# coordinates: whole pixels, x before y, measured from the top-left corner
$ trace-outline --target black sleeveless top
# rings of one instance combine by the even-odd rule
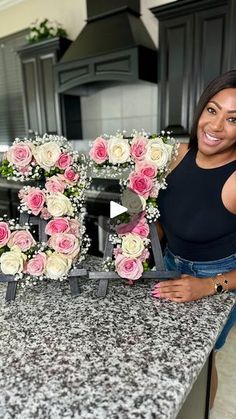
[[[167,189],[160,191],[158,200],[158,204],[161,216],[160,220],[166,235],[169,249],[176,255],[188,260],[197,261],[209,261],[223,258],[236,253],[236,216],[230,212],[224,207],[221,196],[222,189],[226,181],[229,177],[236,169],[236,161],[231,162],[220,167],[209,169],[204,169],[197,166],[196,161],[196,156],[197,150],[191,148],[179,164],[167,177]]]

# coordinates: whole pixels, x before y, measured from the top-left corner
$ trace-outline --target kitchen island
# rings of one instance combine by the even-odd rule
[[[76,299],[70,296],[70,288],[67,282],[47,282],[30,288],[17,290],[16,300],[11,303],[4,303],[6,285],[0,284],[1,296],[0,339],[1,343],[0,372],[0,417],[6,419],[31,419],[35,418],[66,419],[74,418],[103,419],[165,419],[184,418],[185,413],[179,413],[188,403],[190,395],[205,367],[215,342],[235,302],[235,297],[231,294],[208,297],[198,301],[181,304],[153,299],[150,294],[152,282],[147,280],[131,286],[122,281],[110,282],[108,295],[103,299],[96,298],[97,280],[80,279],[81,293]],[[98,269],[98,258],[91,258],[87,264],[92,269]],[[194,406],[192,406],[192,415],[188,417],[194,417]],[[197,399],[199,410],[201,397]]]

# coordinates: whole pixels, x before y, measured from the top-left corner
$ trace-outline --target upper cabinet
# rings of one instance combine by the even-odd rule
[[[150,9],[159,21],[159,73],[158,77],[159,87],[159,100],[158,125],[159,129],[166,129],[172,131],[173,135],[188,136],[191,126],[194,109],[201,93],[211,79],[225,71],[234,68],[235,64],[233,39],[235,39],[235,26],[233,16],[236,17],[236,8],[233,0],[180,0]]]
[[[68,39],[62,38],[55,38],[24,46],[18,50],[21,62],[23,85],[24,104],[26,128],[28,133],[35,132],[41,135],[45,133],[52,134],[65,135],[69,139],[74,139],[81,138],[80,98],[66,95],[60,95],[57,91],[54,70],[54,66],[60,59],[71,43]],[[70,109],[70,113],[68,115],[68,109]],[[74,118],[70,117],[74,114]]]

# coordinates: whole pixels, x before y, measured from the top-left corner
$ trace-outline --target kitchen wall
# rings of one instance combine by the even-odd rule
[[[63,24],[68,33],[69,38],[73,40],[75,39],[85,24],[87,16],[86,13],[86,0],[14,0],[0,0],[0,38],[11,34],[26,28],[37,19],[42,19],[46,17],[52,20],[56,20]],[[141,7],[142,19],[149,31],[155,43],[157,43],[157,25],[156,20],[150,12],[149,8],[163,4],[165,4],[176,0],[140,0]]]
[[[157,92],[158,87],[156,84],[140,82],[133,84],[121,84],[111,87],[106,88],[81,99],[83,127],[83,138],[89,140],[103,133],[114,133],[118,130],[126,130],[128,134],[132,129],[144,130],[152,132],[158,131],[163,127],[157,127],[157,111],[158,113]],[[0,0],[0,37],[5,36],[26,28],[37,19],[48,18],[60,22],[67,31],[70,39],[74,40],[80,32],[86,22],[86,0]],[[149,8],[169,2],[174,0],[140,0],[142,19],[156,45],[158,36],[158,23],[154,16],[150,11]],[[12,4],[12,6],[4,9],[3,5],[7,3]]]
[[[0,0],[0,37],[8,35],[26,28],[37,19],[41,20],[46,17],[51,20],[56,20],[60,22],[67,31],[70,39],[74,40],[85,24],[86,16],[86,0]],[[13,5],[4,9],[6,4]]]
[[[138,82],[134,84],[122,84],[112,87],[108,87],[89,96],[81,98],[82,108],[83,132],[84,138],[89,139],[94,138],[100,134],[107,133],[107,134],[114,133],[118,130],[125,130],[128,134],[134,129],[141,130],[143,129],[152,133],[159,132],[162,127],[157,127],[158,97],[158,85],[151,83]],[[158,37],[158,22],[154,16],[150,11],[149,8],[166,3],[171,1],[145,0],[141,0],[141,9],[142,19],[152,38],[156,46]]]

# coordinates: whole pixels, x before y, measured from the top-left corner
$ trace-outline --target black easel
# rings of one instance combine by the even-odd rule
[[[158,281],[162,281],[179,277],[180,275],[179,271],[169,271],[165,269],[162,251],[159,238],[157,232],[156,225],[154,222],[150,224],[150,237],[153,254],[155,265],[158,269],[150,271],[144,272],[140,279],[158,279]],[[89,279],[100,279],[97,294],[98,297],[105,297],[108,290],[109,280],[122,278],[116,273],[114,272],[94,271],[89,273]],[[111,232],[107,232],[106,242],[103,260],[104,262],[109,256],[111,259],[113,252],[113,245],[109,239]]]

